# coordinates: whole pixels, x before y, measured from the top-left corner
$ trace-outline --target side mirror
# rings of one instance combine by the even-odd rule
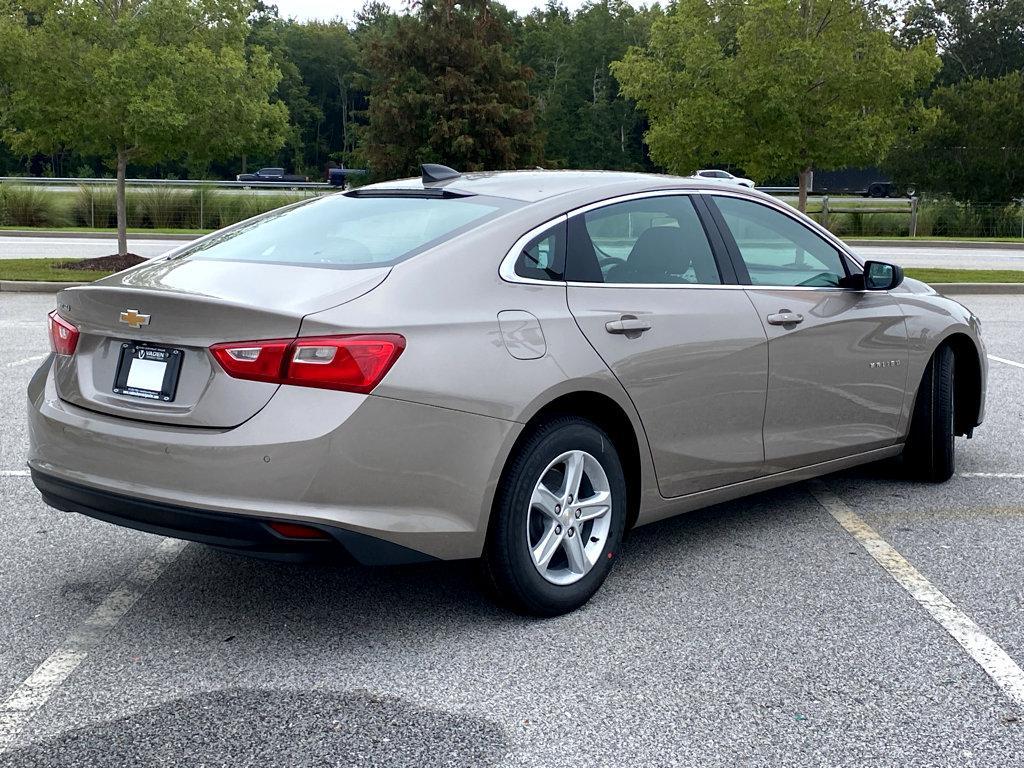
[[[904,273],[901,267],[894,264],[876,261],[866,261],[864,265],[863,277],[865,290],[890,290],[900,285],[904,279]]]

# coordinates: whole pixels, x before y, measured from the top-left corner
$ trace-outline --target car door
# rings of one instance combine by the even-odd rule
[[[834,245],[781,206],[723,193],[710,196],[708,202],[733,257],[734,267],[768,335],[769,361],[768,397],[764,426],[765,455],[769,471],[789,469],[891,445],[898,439],[899,422],[907,383],[909,348],[905,320],[898,302],[887,292],[841,287],[852,267],[858,267]]]
[[[622,384],[638,410],[652,450],[659,489],[664,496],[673,497],[748,479],[762,474],[764,461],[762,435],[768,363],[766,334],[742,288],[738,286],[728,258],[716,259],[713,241],[724,258],[724,245],[698,196],[662,193],[637,195],[592,206],[569,217],[566,274],[569,307],[584,335]]]

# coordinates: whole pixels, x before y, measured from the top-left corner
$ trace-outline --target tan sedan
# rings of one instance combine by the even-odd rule
[[[860,263],[838,239],[789,207],[758,192],[676,177],[602,172],[517,172],[463,175],[434,165],[422,177],[341,192],[250,220],[90,286],[61,291],[50,319],[53,352],[29,386],[32,475],[48,504],[122,525],[226,548],[279,557],[348,555],[365,564],[479,557],[499,597],[517,610],[548,615],[575,609],[594,595],[619,554],[624,530],[696,508],[875,460],[899,457],[911,475],[936,482],[951,477],[955,435],[969,435],[982,421],[987,368],[977,317],[886,263]]]

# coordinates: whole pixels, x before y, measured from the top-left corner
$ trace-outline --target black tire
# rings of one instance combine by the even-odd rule
[[[626,482],[619,455],[607,434],[589,420],[568,416],[556,418],[535,430],[511,459],[503,474],[496,496],[483,562],[484,572],[497,599],[514,611],[537,616],[555,616],[575,610],[586,603],[597,591],[609,573],[622,541],[627,511]],[[604,546],[594,565],[576,583],[564,585],[553,584],[543,577],[532,559],[527,538],[528,517],[534,488],[549,465],[564,452],[583,450],[599,462],[607,478],[611,495],[610,525]]]
[[[955,358],[951,348],[943,344],[934,354],[925,371],[917,394],[908,437],[902,454],[904,466],[911,477],[937,483],[947,481],[955,471]]]

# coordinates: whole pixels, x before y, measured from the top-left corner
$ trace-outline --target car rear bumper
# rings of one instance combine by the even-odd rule
[[[406,401],[310,388],[282,386],[260,413],[233,429],[188,428],[140,422],[93,412],[63,401],[57,396],[48,364],[31,381],[28,394],[29,465],[51,505],[134,527],[235,549],[256,551],[288,543],[267,540],[266,521],[284,521],[322,528],[361,561],[356,535],[385,542],[417,554],[445,560],[478,557],[482,551],[493,493],[505,458],[522,424]]]
[[[151,533],[198,542],[220,548],[269,557],[341,559],[347,556],[364,565],[387,565],[416,563],[437,560],[430,555],[367,535],[324,524],[309,525],[323,534],[320,538],[285,537],[269,526],[276,520],[188,508],[107,492],[62,480],[32,469],[32,480],[48,505],[62,511],[80,513],[107,522]]]

